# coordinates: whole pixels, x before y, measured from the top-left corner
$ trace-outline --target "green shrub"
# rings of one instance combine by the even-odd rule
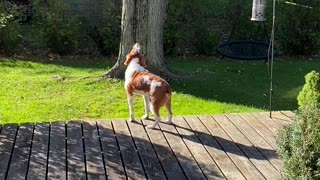
[[[320,102],[320,75],[319,73],[315,71],[312,71],[306,75],[305,78],[305,84],[303,88],[300,92],[297,99],[298,99],[298,104],[300,109],[311,108],[318,106],[319,106]]]
[[[64,14],[66,7],[64,0],[49,0],[45,1],[37,0],[33,0],[32,5],[35,10],[33,23],[33,27],[34,33],[38,34],[45,44],[52,52],[61,54],[72,53],[76,48],[78,44],[79,39],[78,38],[78,31],[79,23],[76,19],[76,17],[72,18],[65,18]]]
[[[283,159],[284,179],[320,179],[320,74],[313,71],[306,75],[306,82],[298,97],[299,111],[295,119],[292,124],[286,127],[278,134],[277,139],[278,148],[277,150],[280,156]]]
[[[119,2],[115,2],[119,0],[108,0],[104,2],[103,20],[102,24],[96,25],[91,25],[93,24],[87,26],[87,32],[88,34],[96,44],[100,53],[104,55],[114,55],[118,53],[120,41],[121,25],[121,13],[120,9],[121,9]]]
[[[320,179],[320,117],[320,112],[319,107],[317,108],[305,109],[298,114],[291,125],[281,130],[277,137],[277,141],[278,147],[277,151],[283,161],[283,171],[285,179]]]
[[[297,5],[291,4],[286,3],[286,1],[279,1],[278,11],[281,12],[277,18],[277,25],[278,29],[276,34],[278,43],[282,52],[286,54],[290,54],[297,55],[295,54],[304,55],[310,55],[319,53],[320,47],[320,23],[319,19],[320,15],[320,4],[319,0],[311,0],[305,1],[298,0],[300,1],[294,1],[298,3]]]
[[[22,39],[22,37],[20,33],[20,28],[19,21],[22,20],[22,16],[23,8],[21,8],[9,2],[3,1],[0,4],[0,49],[2,49],[9,54],[14,54],[17,50],[18,46]]]
[[[197,0],[185,1],[181,0],[169,1],[167,17],[164,28],[164,51],[166,55],[200,54],[207,55],[211,55],[215,53],[215,48],[219,41],[220,32],[218,31],[221,29],[220,25],[223,24],[224,18],[222,18],[223,12],[220,10],[224,8],[224,2],[221,0],[217,1]]]

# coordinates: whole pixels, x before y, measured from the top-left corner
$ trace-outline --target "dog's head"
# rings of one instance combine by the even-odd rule
[[[142,67],[146,68],[147,65],[146,64],[145,60],[143,56],[140,52],[141,47],[139,43],[136,43],[132,48],[130,52],[126,57],[126,59],[124,63],[127,67],[129,65],[132,59],[137,58],[139,59],[139,63]]]

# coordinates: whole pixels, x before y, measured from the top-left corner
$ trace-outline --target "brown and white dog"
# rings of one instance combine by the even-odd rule
[[[127,67],[125,74],[125,88],[127,95],[128,100],[130,117],[129,120],[130,122],[134,121],[133,108],[133,94],[139,94],[143,96],[145,109],[145,115],[141,118],[148,119],[150,110],[155,115],[155,121],[153,125],[148,126],[148,128],[155,128],[161,119],[159,113],[160,107],[165,106],[168,112],[168,118],[165,123],[172,123],[171,98],[172,90],[169,84],[163,79],[149,72],[146,68],[146,64],[144,58],[140,52],[140,44],[136,43],[130,52],[126,57],[126,59],[124,63]]]

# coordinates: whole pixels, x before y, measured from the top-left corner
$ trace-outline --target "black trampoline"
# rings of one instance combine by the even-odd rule
[[[265,23],[266,19],[265,16],[266,0],[253,0],[253,4],[252,15],[251,21],[255,22],[262,27],[260,32],[254,34],[261,34],[261,36],[254,38],[250,38],[250,40],[243,40],[238,37],[236,41],[233,38],[234,33],[237,32],[237,28],[240,23],[240,17],[242,13],[243,1],[244,0],[240,0],[238,9],[238,12],[234,13],[234,19],[231,31],[228,40],[221,43],[217,46],[216,50],[221,56],[233,59],[244,60],[263,60],[267,61],[272,55],[276,56],[278,53],[277,49],[273,48],[273,53],[272,53],[270,44],[268,34]]]
[[[266,60],[271,57],[271,52],[268,52],[270,48],[269,49],[269,44],[261,41],[245,40],[232,40],[221,43],[217,48],[216,47],[217,52],[224,57],[231,58],[231,59],[248,60]],[[275,57],[278,53],[279,52],[275,49],[274,49],[274,55]]]

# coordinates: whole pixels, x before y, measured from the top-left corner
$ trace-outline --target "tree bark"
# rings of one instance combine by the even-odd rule
[[[129,52],[132,47],[136,42],[140,44],[142,53],[145,57],[147,62],[147,69],[153,73],[166,77],[170,76],[170,72],[167,69],[164,63],[163,58],[164,58],[163,51],[163,28],[166,16],[167,0],[122,0],[122,8],[121,31],[121,39],[118,58],[114,66],[103,76],[114,78],[124,78],[125,66],[123,65],[126,56]]]

